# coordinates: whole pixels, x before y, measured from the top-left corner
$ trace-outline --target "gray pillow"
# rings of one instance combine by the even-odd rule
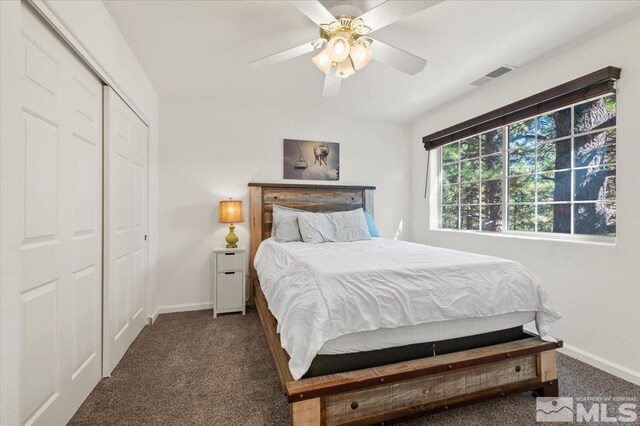
[[[372,239],[364,216],[363,208],[350,211],[326,213],[319,213],[301,212],[297,213],[298,224],[303,241],[307,243],[344,242],[366,240]]]
[[[301,210],[284,207],[273,204],[273,221],[271,235],[277,242],[285,242],[302,241],[302,239],[298,223],[298,214],[304,210]]]

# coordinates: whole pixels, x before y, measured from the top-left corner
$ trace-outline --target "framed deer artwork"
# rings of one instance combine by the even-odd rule
[[[319,141],[312,141],[289,139],[284,139],[283,150],[283,179],[327,181],[338,181],[340,170],[339,166],[340,160],[340,148],[339,143]]]

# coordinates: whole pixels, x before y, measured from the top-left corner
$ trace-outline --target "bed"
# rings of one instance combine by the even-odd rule
[[[363,209],[373,214],[373,187],[266,184],[250,184],[251,274],[253,297],[284,392],[290,402],[292,424],[370,424],[426,412],[444,410],[492,397],[530,390],[545,396],[557,395],[556,350],[563,342],[526,335],[521,326],[534,319],[544,332],[555,317],[540,295],[523,295],[523,299],[535,302],[514,302],[518,309],[503,309],[500,303],[482,303],[488,296],[480,291],[475,295],[446,302],[440,306],[453,306],[453,312],[468,312],[467,317],[450,321],[451,314],[415,301],[403,305],[401,301],[408,298],[403,294],[376,295],[375,302],[381,307],[381,315],[368,316],[358,309],[367,304],[366,298],[334,299],[329,303],[318,303],[310,287],[304,287],[305,278],[294,273],[295,267],[286,273],[291,285],[276,287],[271,285],[288,266],[287,262],[304,264],[311,271],[314,255],[324,259],[334,253],[324,274],[316,271],[316,277],[324,299],[333,297],[330,290],[341,282],[334,277],[347,270],[352,278],[359,259],[348,253],[367,252],[372,261],[360,269],[360,274],[370,280],[373,268],[386,262],[393,265],[414,264],[408,275],[413,276],[421,271],[416,264],[426,258],[432,263],[424,271],[436,270],[438,275],[460,269],[460,265],[475,263],[481,272],[475,276],[471,272],[457,271],[457,275],[477,277],[479,289],[495,292],[503,287],[488,288],[493,279],[489,271],[502,270],[500,277],[513,275],[514,262],[476,255],[461,259],[462,253],[384,240],[350,243],[319,244],[314,247],[300,243],[275,244],[270,240],[273,204],[318,212]],[[297,290],[284,293],[280,289],[297,286],[304,297],[297,297],[308,305],[297,311],[319,312],[318,306],[329,306],[325,319],[300,329],[306,319],[287,310]],[[292,336],[314,336],[303,343],[292,344]],[[264,289],[254,266],[254,260],[259,264]],[[358,290],[358,280],[353,277],[349,285]],[[332,322],[326,318],[334,319],[334,327],[323,328],[322,324]],[[279,265],[270,272],[264,265]],[[534,293],[537,287],[532,283],[528,288]]]

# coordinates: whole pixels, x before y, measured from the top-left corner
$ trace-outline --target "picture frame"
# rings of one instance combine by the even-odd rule
[[[289,180],[339,181],[340,176],[340,144],[336,142],[315,141],[292,139],[284,139],[283,144],[283,179]]]

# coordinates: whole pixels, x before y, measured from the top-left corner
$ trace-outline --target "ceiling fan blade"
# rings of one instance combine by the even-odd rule
[[[375,31],[402,19],[413,14],[442,2],[443,0],[418,1],[414,0],[388,0],[378,6],[360,16],[367,27],[371,28],[371,31]]]
[[[319,43],[324,42],[324,39],[319,39],[279,52],[250,62],[250,68],[257,69],[276,64],[310,52],[315,50]]]
[[[408,74],[413,75],[423,70],[426,65],[427,61],[424,59],[402,50],[379,41],[380,40],[374,40],[371,47],[373,51],[372,59],[395,68]]]
[[[317,25],[328,24],[337,20],[318,0],[289,0],[289,3],[310,19]]]
[[[340,90],[342,79],[336,75],[337,65],[333,65],[327,73],[325,79],[323,91],[323,97],[332,97],[338,94]]]

